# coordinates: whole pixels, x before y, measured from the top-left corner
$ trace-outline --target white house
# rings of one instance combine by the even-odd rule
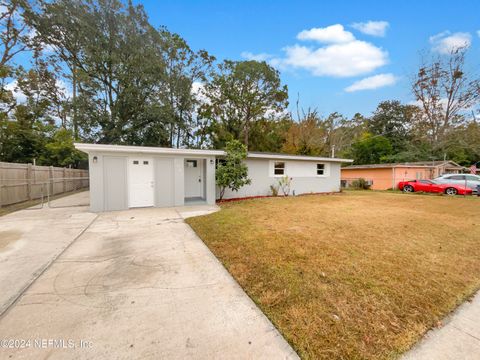
[[[75,147],[89,155],[90,196],[90,208],[94,212],[126,209],[136,207],[158,207],[181,206],[194,203],[214,204],[218,193],[215,183],[215,172],[216,160],[226,155],[222,150],[175,149],[167,148],[76,143]],[[226,190],[224,199],[240,197],[271,195],[270,185],[277,185],[279,179],[285,175],[291,178],[291,192],[297,195],[307,193],[338,192],[340,188],[340,163],[353,161],[345,159],[265,153],[249,152],[246,161],[251,184],[242,188],[237,192]]]

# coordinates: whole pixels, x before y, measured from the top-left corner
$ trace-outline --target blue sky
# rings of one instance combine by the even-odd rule
[[[456,44],[469,43],[468,67],[475,72],[480,63],[480,1],[365,1],[224,1],[136,0],[144,5],[152,24],[156,26],[163,25],[185,38],[194,50],[205,49],[220,60],[226,59],[239,60],[251,57],[265,59],[280,70],[282,81],[288,85],[292,109],[299,92],[301,106],[317,108],[323,116],[336,110],[348,116],[358,112],[369,115],[381,100],[396,99],[406,102],[412,101],[409,80],[420,64],[420,51],[431,51],[438,54]]]

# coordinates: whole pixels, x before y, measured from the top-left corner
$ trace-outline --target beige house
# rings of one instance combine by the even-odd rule
[[[425,161],[423,162],[395,163],[383,164],[354,165],[341,168],[341,181],[343,187],[347,187],[353,181],[360,178],[365,179],[371,183],[371,189],[378,190],[396,189],[399,182],[401,181],[417,179],[431,179],[449,173],[460,173],[466,168],[452,161]]]

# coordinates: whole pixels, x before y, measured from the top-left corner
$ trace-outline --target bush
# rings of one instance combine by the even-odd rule
[[[220,190],[220,201],[223,197],[226,189],[228,188],[234,191],[238,191],[243,185],[248,185],[252,182],[248,177],[248,168],[244,162],[247,156],[247,148],[237,140],[232,140],[226,144],[226,154],[225,161],[219,163],[216,170],[216,183]]]
[[[288,196],[290,192],[291,182],[291,178],[287,177],[289,176],[285,176],[278,180],[278,185],[279,187],[282,191],[284,195],[284,196]]]
[[[270,188],[272,196],[278,196],[279,187],[275,185],[270,185]]]
[[[352,181],[351,187],[355,189],[365,190],[369,190],[371,186],[364,178],[359,178],[359,179]]]

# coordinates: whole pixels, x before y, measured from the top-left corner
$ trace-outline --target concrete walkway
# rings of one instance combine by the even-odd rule
[[[410,351],[403,356],[401,360],[476,360],[480,359],[480,293],[477,293],[471,302],[467,302],[460,306],[451,316],[446,319],[443,327],[429,331],[423,339]]]
[[[0,315],[4,312],[15,300],[50,264],[58,255],[74,241],[95,218],[96,214],[87,212],[87,206],[80,206],[88,203],[88,192],[82,192],[53,201],[51,205],[57,208],[48,208],[46,203],[41,210],[38,205],[30,209],[15,212],[0,217]]]
[[[21,231],[22,246],[8,245],[18,258],[25,252],[33,255],[38,239],[49,238],[47,244],[50,249],[50,265],[41,274],[3,315],[0,319],[0,339],[14,339],[25,341],[17,343],[22,349],[0,347],[0,358],[19,359],[62,359],[66,358],[85,359],[225,359],[296,359],[297,355],[279,333],[185,222],[182,218],[216,210],[211,207],[196,207],[177,209],[139,209],[94,215],[83,208],[63,209],[63,216],[54,209],[38,210],[37,214],[27,209],[11,215],[16,219],[8,219],[10,231]],[[19,283],[31,280],[33,266],[17,261],[17,270],[13,274]],[[19,284],[11,294],[25,288],[25,284]],[[31,275],[25,278],[19,277],[23,269]],[[23,233],[23,229],[38,229],[39,234],[29,231]],[[55,237],[48,237],[49,231],[55,231]],[[83,221],[68,223],[72,218]],[[56,258],[56,254],[61,249],[66,249]],[[57,241],[61,245],[49,247]],[[67,236],[59,236],[63,230]]]

